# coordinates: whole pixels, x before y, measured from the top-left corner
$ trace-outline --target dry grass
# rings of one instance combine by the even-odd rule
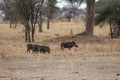
[[[95,36],[86,36],[74,35],[84,31],[85,27],[85,23],[82,21],[64,22],[56,21],[51,23],[51,27],[49,31],[46,28],[46,23],[44,23],[43,28],[44,32],[43,33],[39,33],[37,28],[35,35],[36,44],[46,45],[50,46],[51,52],[50,54],[31,54],[33,53],[26,54],[26,43],[24,40],[23,26],[21,25],[18,26],[17,29],[10,29],[8,23],[6,22],[0,24],[0,79],[5,80],[119,80],[120,78],[119,73],[120,75],[120,68],[119,70],[120,64],[120,40],[118,39],[110,39],[108,33],[109,35],[109,30],[107,25],[103,28],[101,28],[95,27],[94,35],[97,35]],[[79,47],[75,49],[75,47],[70,50],[66,49],[63,52],[60,47],[60,43],[63,41],[72,41],[72,40],[76,41]],[[71,29],[73,29],[73,34],[75,34],[71,36],[70,33]]]
[[[63,53],[63,54],[69,53],[73,54],[71,53],[89,52],[106,51],[112,52],[110,51],[120,51],[120,40],[111,40],[104,38],[86,37],[80,36],[82,37],[74,36],[70,36],[70,32],[72,28],[73,29],[73,33],[74,35],[84,31],[85,29],[85,22],[83,21],[76,21],[68,22],[52,21],[51,24],[51,26],[49,30],[46,29],[46,23],[43,24],[43,31],[45,32],[40,33],[38,32],[38,28],[36,28],[35,39],[36,39],[36,43],[41,44],[49,45],[51,49],[52,52],[51,53],[56,55],[57,54],[59,55]],[[23,30],[24,28],[20,23],[16,29],[10,29],[9,26],[8,22],[5,22],[0,24],[0,54],[4,55],[19,54],[26,54],[26,44],[24,40],[24,34]],[[60,50],[60,42],[63,41],[72,41],[70,40],[75,40],[77,42],[79,47],[77,48],[73,48],[72,51],[70,51],[66,49],[65,52]],[[96,27],[95,26],[94,35],[101,37],[107,37],[109,33],[109,29],[108,25],[107,25],[102,28]],[[44,43],[44,41],[48,42],[46,43]],[[62,37],[62,36],[66,36],[67,37]],[[41,43],[42,41],[43,43]]]

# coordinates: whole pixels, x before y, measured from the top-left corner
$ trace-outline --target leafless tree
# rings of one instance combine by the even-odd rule
[[[40,11],[38,16],[37,23],[39,27],[39,32],[43,32],[42,26],[43,22],[42,13],[42,11]]]
[[[18,19],[17,16],[18,18],[15,6],[15,1],[13,0],[4,0],[0,2],[1,4],[0,5],[0,9],[4,11],[5,16],[5,20],[9,20],[10,24],[10,28],[16,28],[17,27],[17,23]]]
[[[56,6],[55,5],[57,4],[57,0],[47,0],[46,3],[46,8],[45,12],[47,19],[47,29],[51,28],[50,27],[50,20],[52,19],[52,15],[53,15],[56,9]]]
[[[44,0],[16,0],[16,5],[18,12],[21,17],[22,24],[25,26],[25,40],[31,42],[32,41],[33,42],[36,40],[34,39],[35,27],[36,25],[39,12],[44,2]]]

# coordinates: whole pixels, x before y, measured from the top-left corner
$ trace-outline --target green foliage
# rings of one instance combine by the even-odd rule
[[[99,0],[96,4],[96,13],[99,13],[103,10],[108,6],[114,5],[115,3],[119,3],[119,0]]]
[[[100,11],[100,12],[95,18],[95,24],[98,25],[102,22],[107,21],[109,21],[107,20],[111,17],[109,16],[112,16],[112,12],[111,8],[107,7],[105,9]]]
[[[4,11],[5,16],[5,20],[10,20],[10,17],[13,16],[17,15],[16,8],[15,9],[15,4],[14,0],[3,0],[3,2],[0,2],[0,10]]]
[[[108,21],[109,19],[112,19],[113,22],[116,23],[117,21],[119,21],[120,18],[119,17],[120,17],[119,13],[120,14],[120,2],[118,0],[106,0],[106,1],[105,0],[101,0],[97,3],[97,6],[96,6],[98,10],[97,11],[99,12],[97,13],[98,15],[96,16],[96,18],[95,18],[95,23],[97,25],[100,24],[101,22]],[[103,3],[107,5],[102,6]],[[100,7],[98,8],[98,7]],[[108,1],[108,2],[107,2]],[[107,3],[107,4],[106,3]],[[98,5],[99,4],[99,5]]]
[[[103,0],[100,0],[97,4],[97,9],[99,10],[96,11],[98,15],[95,17],[95,24],[98,25],[102,23],[103,24],[106,22],[110,23],[109,22],[111,21],[113,32],[115,35],[119,36],[120,34],[120,4],[119,0],[105,0],[107,1]],[[105,4],[103,7],[102,4]]]
[[[0,1],[0,10],[3,10],[4,9],[3,5],[4,6],[2,1],[1,3]]]

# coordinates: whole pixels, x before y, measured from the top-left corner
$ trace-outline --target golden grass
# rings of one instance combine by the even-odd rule
[[[48,31],[46,27],[46,22],[44,22],[43,27],[43,31],[44,31],[43,33],[39,33],[38,31],[38,27],[36,27],[36,29],[35,36],[37,41],[44,39],[42,40],[44,40],[48,38],[58,37],[59,36],[70,35],[70,32],[72,28],[73,30],[73,34],[77,34],[84,31],[85,29],[85,22],[83,21],[78,21],[68,22],[52,21],[50,25],[50,29]],[[1,23],[0,26],[0,40],[2,36],[2,39],[6,38],[4,39],[7,40],[14,40],[16,39],[20,40],[22,38],[24,38],[24,34],[23,31],[24,27],[23,26],[19,24],[17,28],[18,29],[10,29],[9,27],[9,23],[7,22],[5,23]],[[102,28],[96,27],[95,27],[94,31],[94,35],[101,36],[108,36],[109,32],[109,26],[107,25]],[[21,40],[23,41],[25,40],[23,39]],[[56,35],[57,34],[59,35]]]
[[[15,29],[11,29],[9,28],[9,24],[6,22],[0,24],[0,54],[10,55],[13,54],[26,54],[26,44],[24,40],[24,34],[23,30],[24,28],[23,26],[19,24],[17,28]],[[70,32],[72,28],[73,29],[73,33],[74,35],[84,31],[85,29],[85,22],[81,20],[80,21],[64,22],[56,21],[52,21],[50,27],[50,28],[48,31],[46,28],[46,24],[44,21],[43,27],[43,31],[45,32],[40,33],[39,34],[38,29],[36,26],[35,39],[37,43],[38,41],[38,44],[42,44],[39,42],[53,38],[59,37],[67,35],[68,36],[70,36]],[[105,44],[97,43],[79,43],[78,48],[74,48],[70,51],[66,49],[65,51],[61,51],[60,47],[60,43],[51,44],[47,44],[45,45],[49,45],[51,49],[51,53],[54,55],[59,54],[57,55],[64,54],[68,53],[69,56],[69,52],[71,54],[75,53],[86,52],[93,51],[91,52],[104,51],[120,51],[120,47],[118,43],[116,42],[120,42],[119,40],[114,41],[117,43],[112,42],[108,41],[110,42]],[[109,26],[106,24],[103,28],[95,27],[94,30],[94,35],[102,37],[105,36],[103,37],[109,36]]]

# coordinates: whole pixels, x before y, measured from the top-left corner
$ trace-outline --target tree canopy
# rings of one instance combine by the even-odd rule
[[[97,9],[98,7],[97,14],[98,14],[95,19],[95,24],[98,25],[102,23],[103,26],[105,22],[107,22],[113,25],[113,27],[112,25],[113,31],[115,36],[119,36],[120,34],[120,4],[119,0],[105,0],[107,1],[100,0],[97,4]],[[102,3],[107,4],[101,7],[102,4],[104,4]]]

